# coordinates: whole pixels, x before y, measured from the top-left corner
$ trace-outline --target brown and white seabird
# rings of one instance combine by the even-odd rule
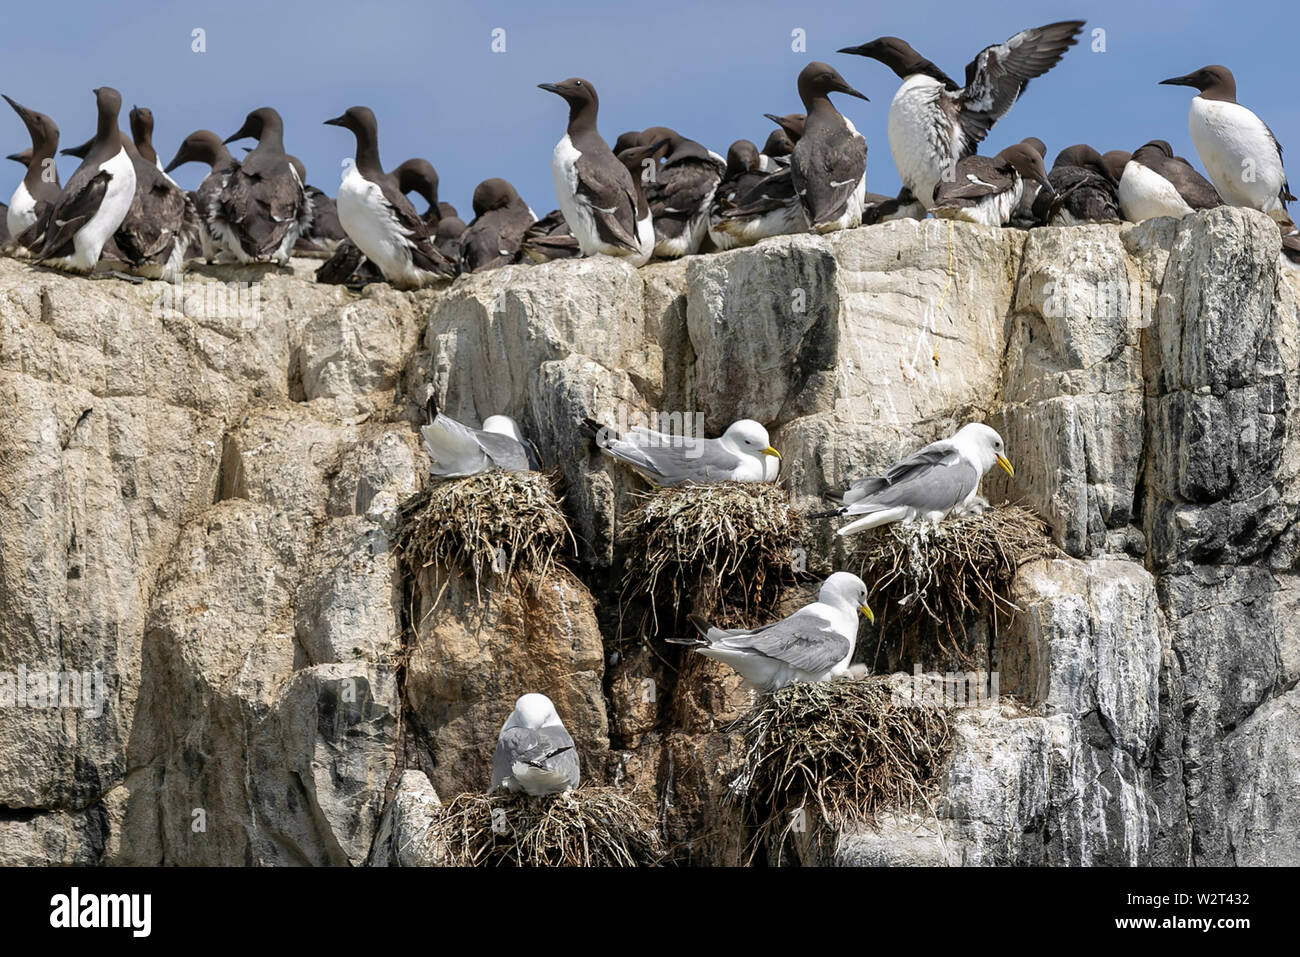
[[[89,151],[55,202],[40,250],[35,259],[57,268],[84,273],[93,273],[105,245],[127,216],[134,198],[136,181],[135,168],[122,142],[118,126],[121,103],[120,93],[109,86],[95,89],[97,108],[97,130]]]
[[[1189,109],[1189,132],[1210,180],[1226,203],[1260,210],[1277,220],[1288,219],[1286,204],[1296,199],[1289,189],[1282,160],[1282,148],[1269,127],[1251,110],[1237,102],[1235,78],[1229,68],[1211,64],[1187,75],[1163,80],[1161,84],[1189,86],[1198,89]]]
[[[1136,150],[1124,167],[1117,192],[1123,217],[1133,223],[1160,217],[1181,218],[1197,210],[1214,208],[1223,204],[1222,198],[1212,184],[1181,157],[1175,157],[1169,142],[1154,139]]]
[[[963,87],[900,38],[887,36],[837,51],[876,59],[892,69],[903,82],[891,103],[888,119],[888,134],[892,153],[901,181],[927,209],[932,205],[935,187],[961,158],[973,154],[996,121],[1008,113],[1030,80],[1050,70],[1076,41],[1084,21],[1064,21],[1022,31],[1004,42],[984,48],[966,68]]]
[[[576,239],[573,235],[561,211],[557,209],[549,212],[529,226],[521,240],[519,253],[516,259],[518,262],[541,263],[557,259],[573,258],[580,254]]]
[[[655,257],[670,259],[697,253],[708,232],[710,203],[726,168],[703,145],[672,130],[651,129],[643,132],[643,142],[662,142],[666,151],[651,180],[642,182],[650,208],[655,232]],[[655,133],[668,134],[661,138]]]
[[[742,139],[732,143],[727,152],[727,164],[723,178],[715,190],[710,209],[708,236],[714,247],[720,250],[730,249],[738,245],[736,238],[718,228],[727,212],[735,208],[737,197],[745,194],[769,175],[761,169],[761,157],[757,148],[751,141]]]
[[[1033,147],[1018,142],[1006,148],[993,157],[971,155],[958,160],[952,181],[942,181],[937,184],[930,212],[937,217],[994,226],[1005,226],[1021,198],[1025,179],[1036,180],[1048,195],[1054,194],[1040,155]]]
[[[339,116],[324,122],[350,130],[356,138],[356,157],[340,184],[336,203],[341,224],[348,235],[396,289],[418,288],[455,276],[457,266],[435,247],[428,226],[402,191],[396,177],[383,171],[380,160],[376,119],[369,108],[355,105]]]
[[[634,266],[644,265],[651,258],[655,243],[653,224],[647,207],[643,217],[638,208],[638,197],[641,192],[632,175],[598,133],[597,122],[599,101],[595,89],[588,80],[574,77],[558,83],[539,84],[540,88],[561,96],[570,107],[566,132],[553,150],[552,173],[559,206],[584,255],[604,254],[627,259]]]
[[[229,176],[239,164],[216,133],[208,130],[196,130],[183,140],[174,156],[162,171],[168,174],[185,163],[198,162],[208,165],[210,170],[194,192],[194,204],[198,215],[199,233],[198,237],[203,257],[208,263],[233,260],[229,254],[222,255],[225,245],[217,242],[213,236],[210,224],[219,214],[219,198]]]
[[[814,61],[806,66],[798,75],[798,91],[807,113],[804,129],[794,146],[790,166],[795,190],[803,207],[809,230],[822,233],[860,225],[864,203],[867,151],[865,140],[849,120],[836,109],[828,96],[836,91],[865,100],[869,99],[848,84],[830,64]]]
[[[26,173],[14,191],[5,214],[5,222],[11,239],[16,240],[17,247],[27,249],[37,247],[42,239],[46,217],[61,193],[55,158],[58,149],[59,131],[53,120],[44,114],[26,108],[9,97],[4,97],[27,128],[33,144],[29,149],[8,158],[24,162]]]
[[[793,149],[793,143],[789,137],[783,129],[778,128],[769,134],[759,155],[759,171],[767,174],[789,166],[789,157]]]
[[[284,148],[282,119],[275,109],[264,107],[249,113],[240,129],[224,142],[254,137],[258,143],[228,175],[209,219],[209,229],[224,253],[239,263],[261,263],[273,261],[286,266],[298,237],[309,229],[311,210],[302,179]]]
[[[475,216],[460,238],[460,268],[462,272],[475,272],[511,264],[516,261],[524,235],[536,220],[536,216],[509,182],[500,178],[490,178],[477,185],[472,196],[472,205]]]
[[[1037,183],[1032,180],[1025,182],[1021,201],[1012,213],[1008,225],[1015,228],[1030,229],[1040,224],[1033,211],[1033,203],[1037,199],[1040,189]],[[1046,163],[1047,149],[1042,140],[1036,137],[1028,137],[1020,141],[1036,150]]]

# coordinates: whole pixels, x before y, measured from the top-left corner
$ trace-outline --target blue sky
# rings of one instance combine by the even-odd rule
[[[741,136],[761,144],[771,127],[761,114],[799,111],[794,76],[811,59],[827,59],[872,102],[839,97],[841,107],[868,139],[868,189],[893,194],[899,183],[888,149],[885,117],[898,81],[881,63],[833,52],[884,34],[900,35],[957,79],[979,49],[1026,27],[1077,17],[1105,31],[1105,53],[1093,53],[1088,33],[1054,70],[1036,81],[980,149],[988,154],[1031,134],[1046,141],[1050,157],[1071,143],[1132,150],[1151,138],[1164,138],[1196,163],[1185,120],[1192,90],[1155,85],[1209,63],[1224,63],[1236,73],[1240,100],[1268,122],[1289,152],[1293,189],[1300,178],[1300,119],[1295,93],[1300,5],[1293,0],[1188,0],[1177,4],[1078,0],[1002,0],[975,8],[952,2],[849,0],[621,3],[544,0],[462,3],[405,0],[189,3],[138,1],[130,3],[6,4],[0,47],[0,91],[55,118],[66,146],[83,141],[94,131],[92,87],[114,85],[128,104],[148,105],[156,116],[155,144],[166,163],[185,134],[203,126],[229,136],[253,108],[271,104],[285,117],[287,147],[307,164],[309,181],[334,194],[342,159],[353,151],[351,135],[321,122],[356,104],[371,106],[379,118],[383,159],[388,168],[411,156],[425,156],[440,172],[442,195],[470,219],[469,198],[476,183],[493,175],[508,178],[539,214],[556,206],[548,161],[567,117],[563,102],[535,85],[579,74],[593,81],[601,97],[600,128],[609,142],[621,131],[666,124],[720,152]],[[28,135],[17,117],[0,102],[0,155],[28,146]],[[0,192],[6,200],[22,170],[6,162]],[[196,186],[203,170],[193,163],[178,172],[182,186]],[[206,32],[206,53],[192,53],[191,30]],[[791,31],[805,30],[807,52],[791,51]],[[505,30],[505,53],[491,52],[495,28]],[[65,180],[77,163],[64,157],[59,166]]]

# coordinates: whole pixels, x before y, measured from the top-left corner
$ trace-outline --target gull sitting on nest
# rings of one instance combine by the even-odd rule
[[[873,622],[875,617],[867,603],[867,586],[858,576],[845,572],[835,572],[823,583],[816,602],[806,605],[781,621],[755,629],[722,629],[709,627],[705,622],[692,618],[703,638],[667,639],[673,643],[690,645],[701,654],[727,664],[759,691],[772,692],[794,682],[819,682],[849,675],[849,664],[855,650],[859,612]]]
[[[534,797],[568,791],[579,784],[579,760],[573,740],[560,719],[551,700],[544,694],[528,693],[519,698],[514,709],[502,727],[494,754],[491,791],[501,788],[511,792],[523,792]]]
[[[723,482],[773,482],[778,477],[780,454],[771,444],[767,429],[754,420],[744,419],[731,424],[717,440],[664,433],[642,427],[634,427],[622,435],[590,418],[584,423],[595,435],[596,444],[608,456],[627,465],[648,482],[658,487]]]
[[[426,451],[431,459],[433,476],[442,479],[461,478],[498,468],[510,471],[540,470],[540,464],[534,451],[513,419],[505,415],[491,415],[484,420],[482,430],[469,427],[437,411],[430,400],[429,411],[431,421],[421,429]]]
[[[977,513],[988,504],[978,494],[979,481],[995,463],[1013,477],[1015,471],[1006,456],[1003,439],[995,430],[981,423],[970,423],[958,430],[952,437],[932,443],[891,468],[881,476],[858,479],[841,492],[829,493],[827,498],[844,503],[831,514],[861,517],[838,530],[839,536],[896,522],[922,519],[936,523],[949,515]]]

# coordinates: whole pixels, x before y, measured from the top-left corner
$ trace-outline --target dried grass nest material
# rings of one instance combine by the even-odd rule
[[[871,821],[881,810],[926,806],[950,749],[951,729],[948,713],[941,707],[895,698],[889,675],[819,683],[795,683],[763,698],[740,722],[745,744],[744,767],[731,789],[757,827],[753,848],[774,848],[778,864],[790,835],[802,832],[811,840]]]
[[[688,612],[707,617],[714,624],[729,626],[757,625],[774,610],[786,581],[792,577],[798,546],[805,536],[806,525],[802,513],[791,504],[789,493],[774,484],[728,482],[659,489],[643,495],[623,523],[626,549],[622,600],[648,599],[651,607],[643,626],[657,632],[662,616],[669,627]]]
[[[538,799],[516,794],[461,794],[435,813],[426,837],[430,846],[441,848],[445,863],[451,866],[560,866],[609,867],[654,866],[662,863],[664,852],[648,795],[619,789],[584,785],[571,791]]]
[[[858,574],[871,586],[872,604],[883,628],[890,616],[897,616],[904,629],[927,617],[940,625],[951,640],[963,636],[966,613],[979,610],[986,601],[998,614],[1016,610],[1005,593],[1017,568],[1030,561],[1058,556],[1060,552],[1047,536],[1045,522],[1028,509],[1018,505],[1002,505],[974,514],[937,523],[896,523],[863,535],[851,557],[859,566]]]
[[[543,472],[494,470],[459,479],[438,482],[413,496],[400,506],[395,552],[413,574],[427,567],[460,568],[473,574],[476,586],[484,576],[493,575],[505,578],[517,575],[527,582],[541,583],[553,573],[561,551],[574,546],[574,539],[554,490],[552,478]]]

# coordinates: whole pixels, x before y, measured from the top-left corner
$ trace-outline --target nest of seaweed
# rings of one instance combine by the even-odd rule
[[[802,513],[792,506],[788,493],[772,483],[724,483],[658,489],[643,496],[624,522],[626,549],[622,595],[624,604],[644,598],[650,606],[640,625],[643,633],[658,634],[662,615],[668,628],[677,629],[687,614],[696,614],[724,627],[744,627],[761,623],[772,614],[788,581],[794,580],[799,541],[804,539],[806,527]]]
[[[538,799],[516,794],[461,794],[436,812],[425,838],[429,845],[439,848],[447,865],[488,867],[507,866],[567,866],[600,867],[657,866],[665,855],[649,800],[637,792],[585,785],[571,791]]]
[[[880,810],[930,806],[930,798],[950,747],[951,729],[948,713],[939,706],[896,695],[889,675],[819,683],[795,683],[765,697],[741,722],[745,744],[744,768],[731,790],[757,828],[753,849],[768,848],[779,865],[788,841],[797,834],[810,841],[834,836],[846,829],[871,822]]]
[[[394,550],[412,577],[431,565],[443,569],[460,569],[473,575],[476,590],[484,577],[495,576],[505,579],[513,576],[538,588],[554,571],[563,548],[574,549],[574,538],[563,513],[550,476],[539,472],[495,469],[464,478],[439,482],[414,495],[400,506]]]
[[[937,524],[922,522],[893,524],[863,535],[850,557],[858,566],[858,575],[869,583],[880,630],[894,622],[905,639],[927,623],[935,625],[942,649],[960,663],[969,664],[966,624],[969,615],[991,607],[995,633],[1000,616],[1008,616],[1017,609],[1008,596],[1010,581],[1021,564],[1061,554],[1046,533],[1046,524],[1033,512],[1019,505],[1000,505],[975,514],[949,519]]]

